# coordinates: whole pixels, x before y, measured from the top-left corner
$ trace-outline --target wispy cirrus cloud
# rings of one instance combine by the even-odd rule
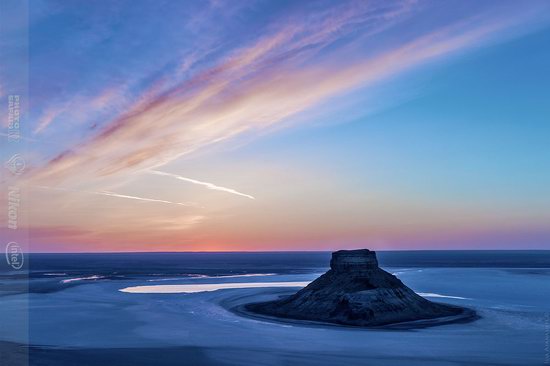
[[[47,169],[38,172],[37,177],[58,180],[71,179],[77,177],[70,172],[85,163],[92,178],[157,167],[210,144],[226,140],[241,133],[271,125],[307,108],[330,94],[311,96],[311,88],[328,73],[332,72],[330,65],[320,65],[315,68],[300,67],[300,63],[312,61],[311,57],[330,44],[361,29],[371,32],[388,26],[379,22],[391,13],[404,12],[409,6],[409,2],[397,2],[393,6],[382,9],[376,6],[356,4],[331,11],[322,11],[312,14],[310,24],[304,25],[298,18],[278,26],[249,45],[233,51],[213,66],[199,72],[167,91],[145,91],[143,97],[125,113],[110,123],[97,135],[75,149],[69,150],[52,160]]]
[[[107,112],[112,112],[124,106],[128,103],[127,98],[125,94],[129,86],[117,84],[116,85],[108,86],[96,94],[88,95],[84,93],[71,96],[65,101],[58,101],[48,108],[46,108],[36,120],[33,134],[40,134],[54,125],[59,121],[65,122],[63,127],[67,127],[67,120],[71,121],[72,125],[82,124],[86,122],[93,121],[97,114],[101,114]]]
[[[67,106],[66,105],[54,108],[47,109],[39,119],[33,132],[35,134],[39,133],[46,129],[54,120],[67,111]]]

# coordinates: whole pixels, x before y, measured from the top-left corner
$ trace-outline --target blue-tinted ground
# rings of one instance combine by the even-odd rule
[[[1,277],[0,358],[2,366],[20,364],[29,352],[31,365],[190,365],[529,365],[542,365],[549,356],[547,346],[550,334],[550,251],[523,252],[397,252],[379,253],[380,264],[387,270],[394,273],[413,289],[433,300],[474,308],[482,318],[474,322],[413,330],[374,330],[276,323],[241,317],[229,310],[233,307],[248,302],[266,300],[294,292],[297,288],[244,288],[185,294],[142,294],[119,292],[123,288],[147,285],[311,281],[327,269],[330,253],[134,254],[68,255],[33,255],[30,261],[29,290],[25,293],[25,277],[15,272],[3,272]],[[30,327],[25,326],[21,310],[27,307]],[[20,344],[31,343],[30,351]]]

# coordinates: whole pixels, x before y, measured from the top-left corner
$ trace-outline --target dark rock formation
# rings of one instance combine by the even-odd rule
[[[374,251],[365,250],[343,250],[334,252],[330,263],[331,269],[294,295],[278,300],[269,302],[250,304],[246,306],[247,310],[255,313],[272,316],[295,319],[328,322],[340,324],[362,326],[375,326],[426,319],[456,316],[463,312],[462,308],[432,302],[418,295],[404,284],[395,276],[381,269],[378,264]]]

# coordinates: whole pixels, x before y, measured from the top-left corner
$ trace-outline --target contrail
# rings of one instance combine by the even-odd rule
[[[174,202],[165,200],[149,198],[120,194],[108,191],[84,191],[65,188],[54,187],[42,186],[35,186],[38,188],[44,189],[64,191],[85,193],[90,194],[121,198],[137,200],[149,202],[152,202],[185,206],[196,206],[195,204],[189,203]]]
[[[118,194],[113,192],[107,191],[100,191],[96,192],[87,192],[89,193],[102,195],[114,197],[131,199],[144,201],[151,202],[155,202],[162,203],[179,205],[184,206],[191,206],[193,205],[187,203],[175,202],[164,200],[148,198],[126,195]]]
[[[229,193],[245,197],[252,199],[256,199],[253,196],[237,191],[233,189],[220,186],[207,182],[199,181],[194,179],[188,178],[174,174],[159,171],[151,170],[150,173],[158,175],[171,177],[177,179],[187,182],[207,187],[208,189],[226,192]]]

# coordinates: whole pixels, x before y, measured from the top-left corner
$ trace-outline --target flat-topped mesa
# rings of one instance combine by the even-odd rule
[[[272,301],[245,305],[247,310],[258,314],[285,318],[316,321],[359,326],[376,326],[396,323],[448,317],[473,317],[475,313],[462,308],[432,302],[420,296],[406,286],[396,277],[380,268],[374,251],[364,249],[360,250],[341,250],[333,253],[330,264],[331,269],[304,288],[290,296]]]
[[[361,249],[359,250],[341,250],[332,253],[330,264],[331,269],[337,272],[350,272],[370,270],[379,268],[375,252],[367,249]]]

